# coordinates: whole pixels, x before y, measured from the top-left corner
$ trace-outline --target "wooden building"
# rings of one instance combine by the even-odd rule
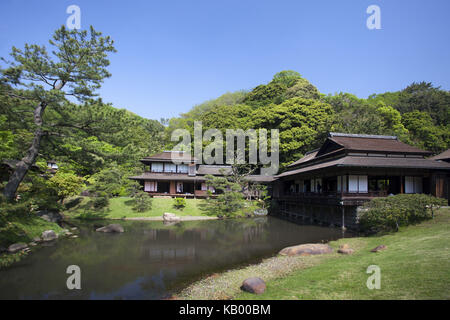
[[[309,152],[302,158],[291,164],[286,172],[279,174],[273,184],[273,199],[278,202],[279,211],[287,213],[304,215],[311,207],[304,206],[319,205],[322,211],[324,206],[335,208],[337,212],[345,212],[345,207],[349,208],[354,218],[357,207],[367,201],[375,197],[381,197],[403,193],[424,193],[448,199],[448,179],[450,172],[450,163],[428,159],[431,153],[406,144],[400,141],[394,136],[360,135],[353,134],[331,133],[319,149]],[[336,219],[331,219],[332,223],[336,223]]]
[[[186,197],[199,198],[208,196],[208,189],[214,195],[216,191],[212,187],[208,187],[206,183],[206,175],[221,176],[231,173],[231,167],[227,165],[210,165],[198,164],[197,159],[193,157],[188,153],[180,151],[165,151],[140,160],[144,165],[144,174],[129,178],[138,181],[143,185],[145,191],[154,196]],[[249,183],[267,183],[271,181],[272,177],[262,177],[257,175],[247,176]]]

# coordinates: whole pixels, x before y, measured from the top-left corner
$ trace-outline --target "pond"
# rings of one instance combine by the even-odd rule
[[[107,221],[78,223],[80,227],[80,237],[76,239],[62,239],[37,250],[21,261],[6,269],[0,271],[0,299],[160,299],[176,292],[190,283],[212,273],[259,262],[263,259],[276,255],[278,251],[287,246],[305,243],[314,243],[342,238],[342,231],[337,229],[306,225],[299,225],[272,217],[260,217],[252,219],[218,220],[181,222],[175,225],[166,225],[162,222],[150,221],[120,221],[126,231],[121,234],[109,234],[94,232],[94,225],[107,225]],[[81,290],[68,290],[65,284],[70,275],[65,272],[69,265],[78,265],[81,270]]]

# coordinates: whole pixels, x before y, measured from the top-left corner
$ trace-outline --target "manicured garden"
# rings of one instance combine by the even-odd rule
[[[178,298],[197,299],[318,299],[450,299],[450,208],[441,208],[435,212],[435,218],[416,225],[401,227],[398,232],[366,237],[359,237],[334,241],[329,244],[336,250],[331,254],[312,256],[276,257],[268,259],[259,264],[214,275],[193,284],[180,294]],[[267,287],[265,293],[258,295],[242,292],[239,288],[245,278],[257,276],[265,280]],[[381,271],[381,289],[369,290],[365,284],[370,274],[365,273],[370,265],[378,265]],[[336,251],[342,244],[347,244],[356,251],[351,255],[340,255]],[[388,249],[374,253],[370,250],[382,244]]]
[[[111,198],[107,207],[103,209],[94,211],[87,205],[90,199],[87,197],[77,197],[67,201],[66,206],[70,208],[64,212],[64,215],[69,218],[100,219],[114,219],[133,218],[160,217],[167,212],[173,213],[179,216],[207,216],[206,205],[205,200],[201,199],[185,199],[185,207],[176,206],[175,200],[171,198],[153,198],[151,202],[151,208],[142,212],[133,210],[134,203],[132,198],[128,197],[121,197]],[[244,215],[246,211],[251,212],[257,208],[253,203],[247,202],[245,207],[240,211],[240,215]]]

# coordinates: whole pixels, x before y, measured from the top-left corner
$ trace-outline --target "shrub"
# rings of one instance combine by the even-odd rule
[[[434,208],[441,206],[446,204],[446,200],[423,194],[400,194],[398,195],[374,199],[364,205],[362,213],[359,216],[359,223],[362,231],[368,233],[376,233],[382,231],[397,231],[399,227],[418,223],[433,217]]]
[[[133,202],[134,204],[132,208],[134,211],[140,212],[144,212],[150,210],[152,206],[152,199],[146,192],[142,191],[139,191],[134,194],[133,198]]]
[[[99,197],[95,197],[92,202],[92,207],[95,209],[102,209],[108,206],[109,204],[109,198],[106,196],[101,196]]]
[[[177,209],[181,210],[185,208],[186,206],[186,199],[184,198],[174,198],[174,202],[173,206]]]

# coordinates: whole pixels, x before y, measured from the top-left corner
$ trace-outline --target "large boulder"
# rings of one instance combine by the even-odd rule
[[[166,222],[177,222],[181,221],[181,218],[172,213],[164,213],[163,216],[163,220]]]
[[[49,222],[58,223],[63,219],[63,217],[60,213],[56,212],[53,212],[45,210],[43,210],[36,212],[36,214],[43,219]]]
[[[265,282],[260,278],[258,277],[253,277],[247,279],[243,281],[241,288],[244,291],[256,294],[261,294],[265,292],[266,286]]]
[[[112,224],[96,229],[97,232],[112,233],[122,233],[124,232],[124,228],[119,224]]]
[[[10,245],[8,248],[8,252],[11,253],[15,253],[22,250],[26,249],[28,247],[27,244],[23,243],[17,243]]]
[[[52,230],[47,230],[43,232],[41,236],[42,240],[46,242],[51,241],[52,241],[58,238],[57,234]]]
[[[282,249],[279,253],[280,255],[287,256],[294,256],[299,255],[304,256],[333,253],[333,250],[329,245],[325,244],[303,244],[301,245],[293,246]]]

